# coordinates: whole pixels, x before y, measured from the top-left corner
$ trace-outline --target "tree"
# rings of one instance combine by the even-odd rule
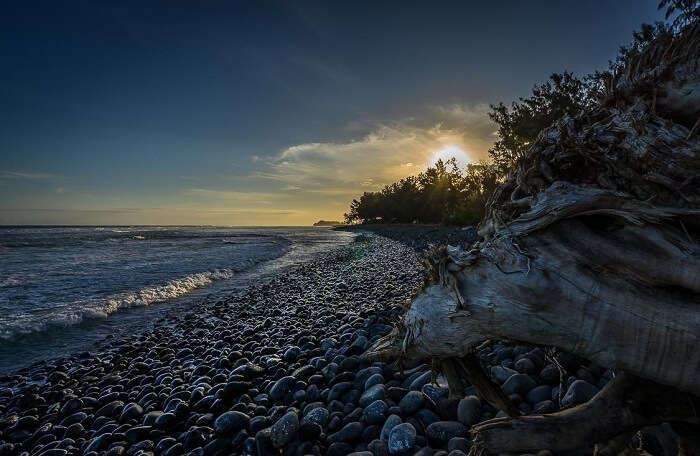
[[[513,169],[517,161],[523,156],[529,145],[533,143],[540,131],[549,126],[564,115],[573,115],[590,106],[592,102],[585,82],[567,71],[552,74],[546,83],[534,86],[531,96],[524,98],[519,98],[519,102],[513,102],[510,108],[502,103],[491,105],[492,112],[488,115],[498,126],[498,139],[489,151],[489,155],[499,170],[502,176],[508,175]]]
[[[668,21],[673,14],[677,14],[677,16],[672,23],[673,28],[679,29],[687,25],[700,18],[700,2],[697,0],[661,0],[658,5],[658,9],[660,10],[665,8],[665,19]]]

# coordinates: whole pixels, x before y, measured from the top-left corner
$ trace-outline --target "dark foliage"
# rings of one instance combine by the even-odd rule
[[[492,112],[488,115],[498,126],[498,139],[489,151],[489,155],[500,172],[504,176],[512,171],[515,163],[520,159],[542,129],[547,127],[564,115],[573,115],[590,106],[592,102],[586,83],[569,72],[557,73],[551,75],[548,81],[540,85],[535,85],[530,96],[526,98],[519,98],[519,102],[513,102],[510,108],[502,103],[491,105]]]
[[[408,223],[416,222],[425,223],[440,223],[465,225],[477,223],[483,215],[486,201],[499,182],[495,166],[485,163],[471,164],[463,171],[459,169],[454,158],[446,162],[440,160],[433,166],[416,176],[411,176],[389,185],[377,192],[366,192],[358,199],[354,199],[350,205],[350,211],[344,215],[347,222],[375,222]]]

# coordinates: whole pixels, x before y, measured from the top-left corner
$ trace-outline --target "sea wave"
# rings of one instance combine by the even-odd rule
[[[8,342],[19,337],[78,324],[91,319],[104,318],[120,310],[160,303],[186,295],[194,290],[208,286],[216,282],[233,278],[236,275],[258,264],[281,256],[289,250],[291,243],[282,238],[277,238],[277,242],[265,243],[265,249],[256,256],[240,259],[232,267],[194,273],[130,291],[117,293],[100,298],[89,299],[56,305],[48,312],[33,313],[27,312],[9,317],[0,318],[0,341]],[[2,280],[1,285],[5,287],[15,285],[20,281],[15,277],[9,277]]]

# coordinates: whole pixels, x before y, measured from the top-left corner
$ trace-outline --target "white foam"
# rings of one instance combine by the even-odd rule
[[[269,260],[280,256],[289,250],[289,243],[281,242],[273,247],[268,245],[265,254],[252,258],[242,259],[231,268],[200,272],[173,279],[161,284],[144,287],[135,291],[114,294],[101,299],[94,299],[69,303],[59,304],[52,308],[50,313],[46,313],[39,315],[28,313],[13,316],[11,321],[1,321],[0,339],[10,340],[20,335],[24,335],[77,324],[88,319],[103,318],[122,309],[147,306],[183,296],[196,289],[208,286],[215,282],[230,279],[236,274],[263,261]],[[0,286],[7,286],[14,283],[14,278],[10,277],[0,282]]]

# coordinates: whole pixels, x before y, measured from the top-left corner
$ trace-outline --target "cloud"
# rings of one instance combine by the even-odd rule
[[[26,179],[30,180],[47,179],[56,177],[52,174],[42,173],[20,172],[18,171],[0,171],[0,179]]]
[[[487,157],[487,151],[493,142],[494,125],[488,118],[489,107],[484,104],[471,105],[455,104],[431,107],[425,117],[375,124],[369,133],[349,141],[339,142],[311,142],[291,145],[275,156],[266,159],[260,158],[261,165],[252,177],[263,180],[277,182],[282,189],[302,189],[306,192],[329,196],[339,196],[357,195],[365,191],[378,189],[385,185],[424,169],[436,152],[447,146],[454,146],[465,151],[473,162]]]
[[[209,200],[223,200],[232,201],[240,203],[265,204],[271,204],[271,200],[279,197],[279,195],[274,193],[252,192],[231,191],[201,188],[192,188],[186,191],[190,195],[205,198]]]

